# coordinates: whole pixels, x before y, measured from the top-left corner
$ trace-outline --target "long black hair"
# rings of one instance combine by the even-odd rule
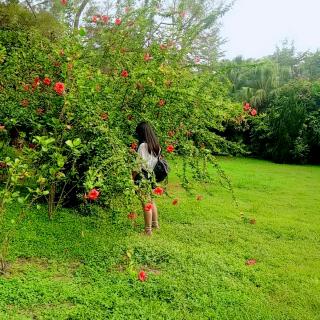
[[[153,155],[158,156],[160,152],[160,145],[158,139],[155,134],[153,128],[146,122],[142,122],[140,123],[139,123],[136,129],[136,134],[138,138],[139,142],[139,144],[146,142],[148,147],[148,152]]]

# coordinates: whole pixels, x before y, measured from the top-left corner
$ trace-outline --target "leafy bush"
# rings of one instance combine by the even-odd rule
[[[252,149],[254,153],[271,159],[277,162],[288,162],[305,163],[307,162],[320,163],[320,137],[319,133],[320,111],[320,83],[303,80],[296,80],[282,87],[271,95],[270,100],[266,114],[255,119],[252,123],[251,136],[252,140]]]

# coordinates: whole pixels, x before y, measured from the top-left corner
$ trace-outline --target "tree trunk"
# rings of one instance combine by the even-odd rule
[[[74,31],[78,29],[79,27],[80,18],[82,13],[86,6],[89,2],[91,0],[83,0],[79,7],[75,16],[73,30],[74,28]]]
[[[48,203],[48,216],[49,220],[52,220],[55,207],[55,205],[54,200],[55,202],[56,187],[53,183],[52,186],[50,188]]]

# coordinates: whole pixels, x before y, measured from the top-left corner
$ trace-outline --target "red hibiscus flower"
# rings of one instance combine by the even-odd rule
[[[174,150],[175,149],[173,145],[169,145],[166,150],[168,151],[166,152],[172,153]]]
[[[42,115],[43,114],[45,110],[42,108],[37,108],[36,112],[38,115]]]
[[[109,17],[105,15],[104,15],[100,18],[102,18],[103,23],[105,23],[105,24],[109,22]]]
[[[108,116],[109,118],[108,113],[102,113],[100,116],[101,119],[105,121],[108,120]]]
[[[163,195],[164,191],[164,189],[160,187],[156,187],[153,191],[153,193],[160,196]]]
[[[153,59],[153,58],[149,53],[145,53],[147,54],[144,54],[144,61],[148,62],[149,61]]]
[[[256,259],[248,259],[245,264],[248,266],[255,265],[256,263]]]
[[[26,84],[28,85],[24,85],[23,88],[24,91],[29,91],[30,89],[30,85]]]
[[[257,114],[257,110],[256,109],[252,109],[250,113],[252,117],[253,116],[256,116]]]
[[[132,143],[131,144],[131,149],[133,150],[137,150],[138,145],[136,145],[138,144],[134,142]]]
[[[177,205],[178,203],[178,199],[174,199],[172,202],[173,205]]]
[[[34,80],[32,85],[33,89],[34,89],[40,85],[41,81],[39,77],[36,77]]]
[[[23,99],[21,102],[21,106],[26,107],[29,105],[29,101],[27,99]]]
[[[144,210],[146,212],[147,212],[151,211],[153,207],[152,203],[147,203],[146,205],[145,203]]]
[[[146,272],[144,271],[140,271],[138,275],[138,277],[139,281],[143,282],[147,280],[147,276],[148,277]]]
[[[63,6],[67,5],[67,0],[60,0],[60,1]]]
[[[89,192],[87,196],[87,198],[91,200],[95,200],[99,197],[100,193],[98,190],[94,189],[93,189],[90,191]]]
[[[95,23],[97,23],[99,18],[97,17],[99,16],[93,16],[92,18],[92,22]]]
[[[251,108],[249,103],[244,103],[244,108],[243,106],[244,111],[247,111],[251,109],[249,108]]]
[[[127,217],[129,218],[127,219],[133,220],[137,219],[138,216],[137,213],[132,212],[130,213],[129,213]]]
[[[50,86],[51,82],[51,79],[47,77],[45,77],[43,81],[44,84],[48,86]]]
[[[57,82],[54,86],[54,88],[55,92],[59,95],[63,95],[64,91],[65,91],[65,87],[64,83],[60,82]]]
[[[122,21],[121,18],[116,18],[115,21],[115,23],[117,26],[121,25]]]
[[[121,76],[125,78],[129,76],[129,74],[127,70],[122,70],[121,75]]]
[[[166,101],[164,99],[160,99],[158,103],[160,107],[164,106],[166,103]]]

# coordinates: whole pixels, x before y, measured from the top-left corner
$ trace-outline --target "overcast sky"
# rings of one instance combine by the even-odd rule
[[[286,38],[291,41],[294,40],[297,51],[305,51],[309,49],[313,51],[320,47],[320,0],[237,0],[230,12],[225,15],[222,20],[223,26],[221,32],[222,37],[228,41],[223,47],[226,58],[232,58],[236,56],[241,55],[247,58],[251,57],[256,58],[271,54],[274,50],[276,45]]]

